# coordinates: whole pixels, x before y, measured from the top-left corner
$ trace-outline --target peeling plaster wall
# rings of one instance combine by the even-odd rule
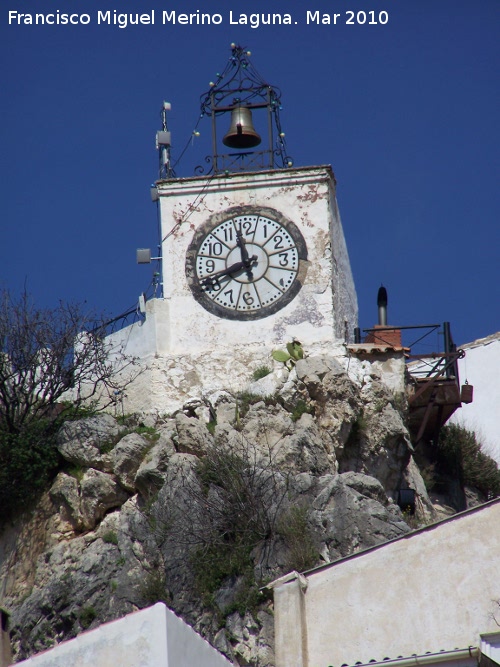
[[[276,667],[325,667],[329,665],[353,664],[427,653],[479,645],[480,634],[499,630],[493,614],[500,615],[496,601],[500,600],[500,499],[370,550],[307,573],[307,586],[304,594],[304,622],[307,639],[307,656],[290,655],[290,643],[279,629],[298,622],[296,608],[280,591],[280,582],[275,582]],[[289,587],[294,583],[285,581],[281,586]]]
[[[179,409],[188,399],[200,397],[222,389],[234,392],[245,391],[253,380],[252,372],[263,365],[270,368],[283,366],[270,358],[273,349],[284,348],[284,344],[274,344],[263,336],[263,343],[235,343],[231,345],[216,345],[210,350],[187,350],[183,353],[173,354],[155,350],[154,342],[161,339],[161,331],[165,326],[167,304],[160,298],[148,302],[145,322],[133,324],[109,337],[110,347],[139,357],[139,364],[143,371],[124,392],[123,405],[118,406],[118,412],[147,412],[161,414],[170,414]],[[328,340],[303,345],[308,356],[323,354],[335,357],[345,365],[349,364],[344,345],[340,341]],[[304,325],[286,338],[286,343],[295,336],[302,341],[312,325]],[[351,360],[352,371],[360,367],[359,361]],[[158,347],[162,349],[161,341]]]
[[[262,341],[276,345],[287,342],[297,334],[305,345],[337,338],[344,339],[345,329],[351,335],[357,320],[357,302],[350,266],[335,198],[333,176],[330,167],[310,167],[293,170],[221,175],[211,179],[196,178],[161,181],[157,184],[162,225],[164,296],[169,305],[168,322],[168,336],[159,341],[158,353],[184,354],[197,351],[211,351],[218,346]],[[303,234],[308,248],[308,267],[306,279],[298,295],[283,309],[263,319],[242,322],[222,319],[209,313],[194,299],[186,279],[185,270],[186,252],[196,229],[211,216],[232,207],[249,205],[273,208],[294,222]],[[171,235],[165,238],[178,225]]]
[[[146,319],[109,336],[110,347],[138,358],[144,371],[126,391],[122,408],[126,411],[152,411],[162,413],[177,409],[189,398],[222,388],[237,391],[246,388],[256,367],[264,365],[272,366],[271,352],[298,338],[308,354],[329,354],[352,335],[357,322],[357,299],[335,195],[334,179],[330,167],[321,166],[286,170],[161,181],[157,183],[161,219],[164,297],[146,303]],[[195,232],[212,215],[221,214],[229,208],[249,205],[273,208],[298,226],[306,242],[308,252],[307,273],[302,287],[294,299],[277,312],[262,319],[243,321],[223,319],[205,310],[195,299],[188,284],[185,271],[186,253]]]

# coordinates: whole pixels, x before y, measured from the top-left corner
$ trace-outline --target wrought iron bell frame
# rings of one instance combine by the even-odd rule
[[[201,117],[210,115],[212,136],[212,155],[205,158],[205,162],[211,165],[210,172],[217,173],[240,171],[253,171],[291,167],[294,163],[287,154],[284,134],[281,129],[279,113],[281,109],[281,94],[278,88],[267,83],[249,61],[250,52],[243,47],[233,44],[231,46],[232,54],[223,72],[217,75],[217,82],[211,82],[210,88],[201,98]],[[219,117],[226,116],[237,107],[245,107],[251,110],[265,110],[267,117],[267,147],[265,147],[264,132],[262,134],[261,150],[249,150],[243,149],[232,153],[218,152],[217,122]],[[204,174],[205,168],[198,166],[195,171]]]

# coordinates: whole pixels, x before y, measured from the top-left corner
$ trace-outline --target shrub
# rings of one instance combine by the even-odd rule
[[[80,611],[79,618],[80,624],[83,629],[87,629],[97,617],[97,613],[95,609],[91,606],[86,606]]]
[[[183,472],[182,482],[173,496],[154,505],[149,512],[155,518],[152,524],[157,544],[165,546],[169,556],[168,571],[179,568],[191,577],[197,594],[205,605],[219,612],[215,594],[228,579],[237,587],[232,601],[223,612],[251,610],[259,598],[259,584],[254,571],[255,561],[276,536],[276,524],[287,496],[287,477],[277,471],[273,451],[262,446],[258,447],[241,435],[239,442],[232,440],[230,445],[214,441],[195,467]]]
[[[164,572],[157,570],[155,571],[147,572],[140,584],[140,593],[142,601],[145,605],[152,605],[158,602],[163,602],[168,605],[172,603],[166,585],[166,578]]]
[[[291,411],[291,417],[293,421],[298,421],[303,414],[309,414],[314,415],[315,411],[313,406],[308,404],[300,398],[293,407]]]
[[[60,456],[56,447],[55,440],[58,424],[54,422],[48,425],[44,419],[25,425],[17,434],[0,430],[0,499],[1,515],[0,524],[12,519],[17,513],[24,510],[36,501],[52,480],[56,473],[60,462]]]
[[[290,570],[303,571],[309,569],[315,565],[318,559],[318,551],[315,547],[311,531],[308,524],[308,511],[306,507],[296,506],[291,508],[280,517],[277,528],[278,533],[283,537],[287,548],[286,571]]]
[[[118,545],[118,537],[115,531],[110,530],[106,532],[105,532],[102,537],[103,542],[111,544]]]
[[[475,433],[455,424],[450,424],[443,427],[441,431],[437,449],[437,458],[440,469],[458,473],[462,483],[466,486],[476,487],[488,499],[500,496],[500,473],[497,463],[489,456],[482,451],[481,446],[477,441]]]

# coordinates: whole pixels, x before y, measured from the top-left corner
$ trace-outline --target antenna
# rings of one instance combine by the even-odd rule
[[[171,134],[168,130],[167,121],[167,112],[171,110],[171,104],[165,101],[164,100],[161,111],[162,125],[162,130],[156,133],[156,147],[159,152],[159,179],[167,179],[172,177],[173,173],[171,162]]]
[[[151,257],[151,250],[148,248],[140,248],[136,250],[136,259],[138,264],[148,264],[155,260],[161,260],[161,256],[155,257]]]

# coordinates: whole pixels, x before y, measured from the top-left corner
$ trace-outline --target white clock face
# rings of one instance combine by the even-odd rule
[[[283,307],[298,293],[305,275],[307,254],[305,242],[298,228],[276,211],[267,208],[240,207],[230,210],[205,224],[197,231],[187,253],[186,270],[189,284],[195,296],[206,309],[219,316],[231,319],[255,319],[268,316]]]

